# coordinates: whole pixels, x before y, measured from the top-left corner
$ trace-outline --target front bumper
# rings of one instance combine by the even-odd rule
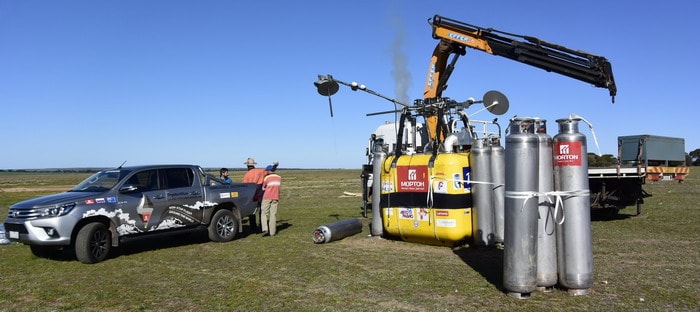
[[[27,244],[57,246],[66,245],[70,245],[71,241],[71,233],[75,222],[67,222],[65,217],[29,220],[25,220],[8,218],[4,223],[6,238],[14,242],[18,242]]]

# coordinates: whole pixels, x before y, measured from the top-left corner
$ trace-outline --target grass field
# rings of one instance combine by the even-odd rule
[[[205,233],[195,233],[167,239],[138,240],[121,247],[106,261],[92,265],[82,264],[69,256],[54,260],[33,257],[27,246],[19,244],[0,245],[0,311],[388,311],[552,311],[700,311],[700,168],[694,167],[684,183],[663,181],[646,184],[645,189],[654,196],[647,198],[641,216],[636,216],[636,207],[628,207],[614,220],[593,222],[594,287],[588,296],[571,296],[563,289],[556,289],[551,293],[535,293],[530,299],[518,300],[505,295],[502,285],[502,251],[495,249],[453,248],[423,245],[369,236],[369,220],[361,217],[361,197],[343,197],[343,192],[360,193],[359,170],[279,170],[284,180],[280,205],[278,235],[271,237],[244,233],[230,243],[209,242]],[[21,200],[66,189],[83,179],[87,174],[65,173],[6,173],[0,173],[0,218],[5,219],[8,205]],[[325,244],[313,244],[312,233],[318,226],[352,217],[359,217],[365,226],[362,233]],[[235,181],[239,181],[243,172],[231,172]]]

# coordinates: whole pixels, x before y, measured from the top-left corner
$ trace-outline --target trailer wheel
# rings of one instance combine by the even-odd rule
[[[208,236],[211,241],[220,242],[227,242],[233,240],[237,233],[239,229],[239,222],[231,211],[225,209],[221,209],[215,213],[208,227]]]
[[[107,227],[102,223],[98,222],[94,222],[84,225],[79,231],[76,237],[75,246],[75,251],[77,259],[82,263],[91,264],[100,262],[106,259],[111,248],[111,233]]]

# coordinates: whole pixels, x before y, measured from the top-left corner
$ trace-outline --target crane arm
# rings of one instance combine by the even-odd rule
[[[582,51],[569,49],[560,45],[549,43],[534,37],[516,35],[488,28],[483,28],[436,15],[431,20],[433,32],[433,37],[440,40],[435,49],[432,56],[424,92],[424,98],[428,99],[441,97],[441,93],[447,86],[447,81],[459,56],[465,54],[465,47],[471,48],[507,58],[549,71],[561,74],[599,87],[608,89],[613,102],[617,91],[610,62],[606,58]],[[453,55],[452,61],[448,64],[449,55]]]

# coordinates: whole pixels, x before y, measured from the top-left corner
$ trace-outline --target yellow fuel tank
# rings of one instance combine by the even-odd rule
[[[387,157],[383,165],[381,177],[381,196],[380,205],[382,213],[384,231],[403,240],[435,245],[453,246],[472,239],[472,201],[470,179],[469,153],[452,153],[432,155],[420,154]]]

